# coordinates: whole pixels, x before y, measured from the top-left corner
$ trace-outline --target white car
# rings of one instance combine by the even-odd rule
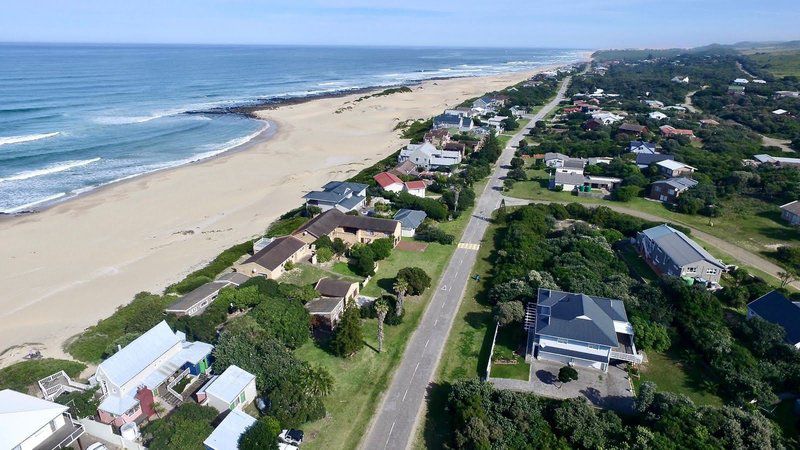
[[[108,450],[108,448],[105,444],[98,442],[93,444],[92,444],[85,449],[87,450]]]

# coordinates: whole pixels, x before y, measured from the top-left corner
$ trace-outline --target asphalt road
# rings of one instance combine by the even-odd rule
[[[410,445],[420,418],[428,387],[436,373],[441,355],[465,290],[472,274],[472,269],[492,212],[499,207],[502,197],[502,180],[506,174],[516,146],[530,127],[550,112],[563,98],[571,78],[565,78],[556,97],[533,116],[531,121],[511,139],[500,157],[490,181],[477,200],[476,206],[457,247],[416,330],[411,337],[403,357],[366,436],[359,447],[369,450],[404,449]]]

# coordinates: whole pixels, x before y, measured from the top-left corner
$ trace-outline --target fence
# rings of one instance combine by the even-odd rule
[[[84,427],[86,434],[126,450],[146,450],[148,448],[136,442],[128,440],[119,435],[114,433],[111,425],[107,425],[87,418],[77,421]]]
[[[491,372],[492,358],[494,350],[496,340],[499,328],[499,323],[496,323],[489,355],[486,370],[485,376],[485,380],[489,380]]]

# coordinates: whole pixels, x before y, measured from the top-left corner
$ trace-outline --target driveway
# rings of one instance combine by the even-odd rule
[[[505,389],[523,392],[530,392],[540,396],[562,400],[572,398],[584,397],[594,406],[599,408],[610,409],[627,414],[633,412],[634,395],[626,372],[620,367],[611,365],[607,373],[591,369],[575,367],[578,372],[578,379],[567,383],[559,383],[558,378],[558,372],[564,366],[562,363],[533,359],[531,365],[530,381],[526,382],[522,381],[492,378],[488,379],[499,389]]]

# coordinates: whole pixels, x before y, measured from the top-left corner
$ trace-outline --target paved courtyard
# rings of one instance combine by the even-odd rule
[[[563,384],[558,381],[558,371],[564,364],[541,360],[533,360],[531,366],[530,381],[489,378],[497,388],[534,393],[541,396],[558,399],[565,399],[579,397],[584,397],[592,404],[597,407],[611,409],[621,412],[632,412],[634,395],[629,382],[627,373],[620,367],[611,366],[606,374],[598,370],[575,367],[579,374],[578,380]]]

